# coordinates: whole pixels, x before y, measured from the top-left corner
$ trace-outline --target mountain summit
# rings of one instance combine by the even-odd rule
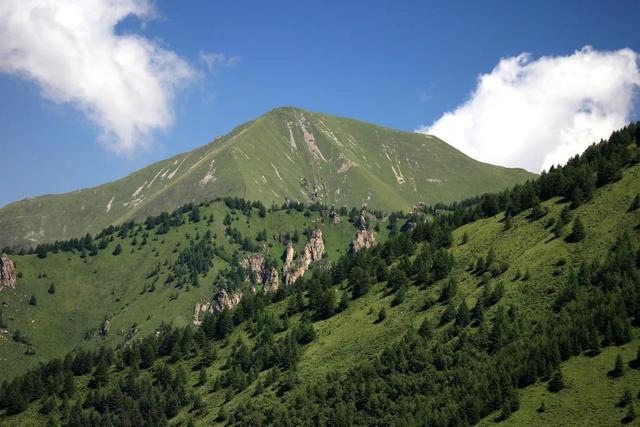
[[[374,209],[393,210],[406,209],[418,203],[448,202],[491,191],[495,191],[529,179],[534,175],[522,169],[510,169],[478,162],[433,136],[396,130],[369,124],[360,121],[290,108],[277,108],[196,149],[153,164],[116,181],[95,187],[57,195],[47,195],[15,202],[0,209],[0,246],[24,246],[94,232],[108,225],[141,218],[185,204],[218,197],[237,196],[270,204],[293,200],[340,206],[367,206]]]

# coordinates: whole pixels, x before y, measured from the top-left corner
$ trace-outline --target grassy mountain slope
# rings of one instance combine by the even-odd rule
[[[283,233],[298,231],[301,237],[294,245],[297,252],[301,252],[306,241],[303,231],[309,228],[322,229],[328,260],[334,260],[348,248],[349,243],[355,236],[356,228],[345,219],[339,224],[332,224],[324,212],[309,212],[309,217],[295,210],[270,212],[265,218],[260,217],[254,208],[251,218],[229,208],[220,200],[199,208],[200,216],[209,219],[213,214],[213,221],[190,222],[187,214],[183,214],[186,223],[162,235],[139,226],[128,238],[114,237],[107,247],[94,256],[82,256],[78,251],[50,253],[43,260],[36,255],[12,255],[20,277],[16,289],[7,289],[0,294],[3,303],[2,314],[10,329],[0,333],[0,359],[5,367],[0,374],[0,379],[11,377],[31,366],[65,354],[79,346],[117,345],[134,338],[151,334],[162,322],[184,327],[192,322],[195,304],[211,296],[214,277],[229,264],[217,255],[213,260],[213,267],[205,274],[199,277],[200,286],[179,287],[165,283],[170,270],[182,250],[209,231],[214,235],[213,242],[230,255],[241,247],[238,243],[231,243],[225,232],[224,218],[229,214],[232,219],[231,226],[255,243],[256,233],[266,230],[268,238],[260,252],[273,259],[281,266],[285,245],[273,237]],[[106,337],[99,336],[98,330],[104,319],[109,319],[111,331]],[[16,342],[10,336],[17,330],[28,337],[29,345]],[[116,256],[112,255],[117,244],[122,246],[122,253]],[[34,307],[28,303],[34,294],[38,303]],[[149,277],[156,268],[160,269],[160,274]],[[33,348],[36,354],[27,354],[27,348]],[[48,293],[52,283],[56,293]]]
[[[228,196],[237,196],[270,204],[274,202],[280,204],[286,199],[340,206],[367,206],[373,209],[393,210],[406,209],[418,203],[448,202],[491,191],[497,191],[535,176],[521,169],[509,169],[477,162],[435,137],[393,130],[353,120],[288,108],[281,108],[272,111],[191,152],[180,154],[142,169],[122,179],[96,187],[58,195],[49,195],[19,201],[0,209],[0,247],[26,245],[78,236],[88,232],[94,233],[105,226],[173,209],[184,204]]]
[[[554,197],[541,205],[549,211],[541,219],[530,220],[528,210],[513,217],[510,228],[506,229],[503,213],[473,222],[454,230],[451,250],[456,262],[449,276],[456,280],[458,291],[449,301],[438,302],[448,278],[427,286],[412,283],[400,304],[393,304],[394,294],[385,282],[374,283],[368,293],[351,301],[346,309],[326,319],[313,322],[316,337],[303,347],[294,374],[294,391],[286,393],[291,373],[282,372],[270,379],[273,369],[255,373],[257,377],[238,388],[216,384],[232,371],[239,341],[250,347],[258,346],[257,323],[245,321],[223,340],[212,341],[217,357],[204,371],[209,382],[199,384],[199,354],[174,365],[186,367],[188,391],[201,399],[193,407],[189,403],[171,422],[172,426],[191,421],[198,425],[227,422],[250,424],[254,418],[240,418],[248,404],[262,412],[263,416],[277,416],[285,407],[295,407],[295,396],[300,396],[305,385],[313,385],[327,375],[349,372],[377,359],[386,349],[398,346],[411,329],[416,330],[427,317],[435,327],[433,342],[450,341],[440,351],[460,344],[452,321],[441,322],[448,305],[458,307],[463,301],[471,309],[485,292],[504,286],[504,294],[498,303],[489,305],[483,314],[488,323],[494,323],[499,308],[517,307],[519,322],[530,331],[554,318],[552,307],[562,293],[569,275],[585,260],[603,260],[612,244],[625,233],[631,233],[632,241],[638,242],[640,210],[629,212],[628,207],[640,187],[640,166],[625,169],[621,180],[597,189],[592,199],[571,212],[572,218],[580,217],[586,228],[586,237],[575,244],[554,236],[548,223],[550,218],[558,218],[567,202]],[[638,330],[633,328],[631,341],[620,347],[607,347],[596,357],[576,356],[561,365],[567,387],[556,394],[547,393],[545,380],[516,391],[521,407],[506,421],[515,425],[537,425],[585,423],[585,414],[592,412],[595,425],[617,425],[626,411],[615,407],[619,394],[627,386],[637,395],[638,373],[632,369],[621,379],[613,380],[605,376],[617,354],[622,353],[626,363],[634,357],[638,342]],[[191,307],[178,308],[180,303],[191,298],[190,292],[204,292],[204,284],[210,282],[213,271],[209,271],[202,288],[181,289],[177,300],[168,303],[170,289],[135,297],[144,279],[140,276],[124,298],[138,298],[115,316],[109,340],[122,340],[122,334],[135,320],[141,325],[139,334],[152,332],[162,318],[187,323]],[[52,263],[65,261],[59,253],[40,260],[32,256],[17,257],[18,269],[25,271],[24,284],[19,290],[38,292],[38,305],[30,308],[24,299],[12,302],[15,317],[26,311],[30,316],[8,320],[28,326],[37,310],[52,310],[39,302],[59,295],[44,295],[47,279],[37,279],[38,270],[50,263],[52,272],[59,269]],[[183,226],[167,234],[164,245],[151,239],[146,248],[129,255],[130,246],[126,246],[118,262],[138,263],[144,253],[154,246],[161,254],[158,259],[169,256],[175,239],[204,230],[205,222]],[[279,226],[285,230],[307,226],[318,217],[290,216],[284,212],[269,213],[265,219],[250,218],[252,231]],[[344,222],[338,226],[324,224],[324,230],[331,248],[330,257],[334,261],[355,230]],[[506,268],[497,274],[481,277],[472,271],[478,257],[487,255],[491,249]],[[7,425],[45,422],[46,417],[38,413],[40,403],[35,403],[23,414],[6,418]],[[294,293],[267,306],[263,318],[280,319],[295,297]],[[94,258],[95,265],[77,264],[76,270],[89,274],[101,263],[117,272],[114,257],[107,251]],[[287,333],[303,324],[303,314],[298,313],[287,318],[288,330],[274,334],[276,339],[284,339]],[[213,204],[211,208],[215,219],[212,229],[220,235],[225,207]],[[16,343],[1,342],[3,358],[11,359],[16,353]],[[338,302],[349,289],[345,282],[332,289]],[[91,379],[92,374],[76,377],[77,386],[83,391]],[[126,376],[128,372],[113,368],[111,383]],[[425,244],[419,243],[407,260],[413,262]],[[496,413],[482,420],[483,424],[492,424],[500,415]],[[249,227],[244,216],[240,215],[234,226]],[[480,333],[480,328],[473,324],[465,328],[468,334]],[[547,411],[542,414],[534,411],[545,400]],[[387,310],[386,319],[378,321],[380,308]],[[273,252],[278,253],[284,248],[274,244]],[[103,315],[101,311],[92,321],[99,322]],[[60,278],[60,290],[69,282]],[[68,284],[79,293],[80,284]],[[93,280],[91,287],[100,286],[100,280]],[[41,350],[34,335],[37,356]],[[423,391],[416,390],[415,397],[423,397]],[[564,236],[572,227],[565,225]],[[399,258],[391,267],[404,262]],[[462,349],[458,355],[469,357]],[[80,400],[73,396],[69,404]],[[242,232],[250,235],[248,227]],[[433,375],[444,375],[434,370]]]

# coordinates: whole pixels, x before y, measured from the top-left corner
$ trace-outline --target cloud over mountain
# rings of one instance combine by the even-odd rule
[[[153,18],[155,12],[151,1],[143,0],[4,0],[0,5],[0,72],[13,74],[37,83],[43,96],[57,103],[68,103],[79,109],[101,129],[101,141],[115,153],[128,154],[150,142],[154,131],[167,128],[173,121],[172,103],[177,89],[197,75],[190,65],[173,52],[162,47],[158,42],[136,34],[116,32],[116,26],[130,15],[144,20]]]
[[[479,76],[477,86],[468,99],[453,111],[447,113],[430,125],[420,127],[418,131],[438,136],[476,159],[502,165],[523,167],[532,171],[547,169],[552,165],[562,163],[572,156],[583,151],[590,143],[608,137],[611,132],[627,123],[633,108],[633,96],[640,82],[637,53],[629,49],[606,52],[586,47],[567,56],[544,57],[534,60],[526,53],[502,59],[490,73]]]

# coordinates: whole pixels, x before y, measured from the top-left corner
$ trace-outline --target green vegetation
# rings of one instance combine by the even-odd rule
[[[6,296],[10,306],[2,311],[14,341],[0,343],[0,347],[19,376],[1,386],[0,405],[6,424],[110,425],[116,419],[133,424],[148,418],[155,424],[306,425],[464,425],[468,424],[561,425],[585,419],[601,426],[635,421],[639,381],[640,255],[640,212],[629,209],[640,185],[637,142],[640,130],[636,124],[613,135],[610,140],[531,182],[504,191],[456,203],[416,209],[409,215],[340,210],[341,222],[336,225],[327,207],[294,204],[271,210],[238,198],[190,206],[137,223],[128,223],[82,239],[40,246],[31,254],[13,256],[24,278]],[[300,252],[314,228],[322,228],[327,255],[293,284],[268,293],[241,268],[240,259],[261,244],[266,264],[281,266],[285,244],[290,243]],[[80,315],[93,317],[94,332],[85,341],[67,340],[58,354],[48,354],[47,338],[67,339],[78,320],[65,320],[69,310],[54,311],[66,297],[87,303]],[[203,317],[200,328],[190,325],[193,303],[220,290],[245,292],[237,305]],[[379,230],[377,246],[355,252],[346,249],[357,228]],[[65,326],[64,334],[55,331],[55,324],[31,327],[38,312]],[[30,294],[38,295],[38,306],[30,307],[24,299]],[[51,281],[56,283],[55,295],[41,293]],[[121,255],[112,256],[114,244],[122,244]],[[111,333],[101,334],[108,319]],[[38,357],[49,362],[35,366]]]
[[[191,152],[181,154],[149,166],[119,180],[96,187],[59,195],[49,195],[16,202],[0,209],[0,246],[28,246],[97,232],[110,224],[118,224],[173,210],[185,204],[230,196],[262,201],[266,206],[290,200],[339,206],[363,206],[390,211],[401,209],[406,210],[419,203],[451,202],[486,192],[499,190],[535,177],[522,169],[508,169],[475,161],[437,138],[410,132],[402,132],[357,121],[291,108],[281,108],[272,111]]]

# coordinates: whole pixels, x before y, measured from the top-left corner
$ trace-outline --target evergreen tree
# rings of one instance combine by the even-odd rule
[[[30,305],[35,306],[37,305],[37,300],[35,295],[33,293],[30,298],[29,303]]]
[[[468,231],[467,233],[466,230],[462,237],[461,242],[462,246],[463,245],[467,243],[468,243],[469,239]]]
[[[555,393],[561,390],[565,387],[564,379],[563,378],[562,371],[558,368],[552,375],[548,385],[548,390]]]
[[[353,300],[367,293],[370,285],[371,279],[368,273],[362,268],[357,266],[352,268],[348,279],[348,283],[351,289]]]
[[[201,386],[206,384],[207,380],[207,372],[205,367],[203,365],[200,369],[199,376],[199,380],[198,384]]]
[[[50,283],[50,285],[48,289],[48,293],[51,294],[55,294],[56,290],[55,285],[52,283]]]
[[[443,288],[441,293],[440,296],[439,301],[443,302],[455,297],[457,292],[457,285],[454,279],[452,277],[446,284]]]
[[[537,412],[539,413],[543,413],[547,410],[546,409],[544,401],[541,401],[541,403],[539,407],[537,408]]]
[[[7,324],[5,320],[3,318],[3,313],[1,309],[0,312],[0,329],[5,329],[7,328]]]
[[[377,323],[383,322],[386,318],[387,316],[386,310],[383,306],[379,311],[378,314]]]
[[[609,377],[614,378],[618,378],[623,376],[624,374],[624,364],[622,358],[620,354],[618,354],[616,358],[615,364],[613,369],[608,373]]]
[[[574,221],[571,234],[567,236],[567,241],[573,243],[578,242],[582,240],[586,237],[586,233],[585,228],[582,222],[579,217],[576,217]]]
[[[113,252],[111,253],[115,256],[119,255],[122,251],[122,247],[120,243],[118,243],[115,247]]]
[[[633,400],[633,396],[631,391],[627,386],[624,390],[619,402],[618,401],[618,406],[620,407],[624,407],[631,403]]]
[[[338,307],[338,311],[341,312],[347,309],[349,305],[351,299],[349,293],[345,291],[345,292],[342,293],[340,301]]]
[[[560,219],[564,224],[568,224],[571,220],[572,215],[571,212],[569,205],[565,205],[562,210],[560,214]]]
[[[433,326],[427,317],[425,317],[418,331],[419,335],[426,339],[431,339],[433,336]]]
[[[455,325],[459,327],[465,327],[470,323],[471,317],[468,307],[465,301],[463,300],[459,307],[455,316]]]
[[[629,410],[628,408],[627,414],[624,420],[627,424],[635,420],[637,416],[635,406],[633,402],[632,401],[629,405]]]

